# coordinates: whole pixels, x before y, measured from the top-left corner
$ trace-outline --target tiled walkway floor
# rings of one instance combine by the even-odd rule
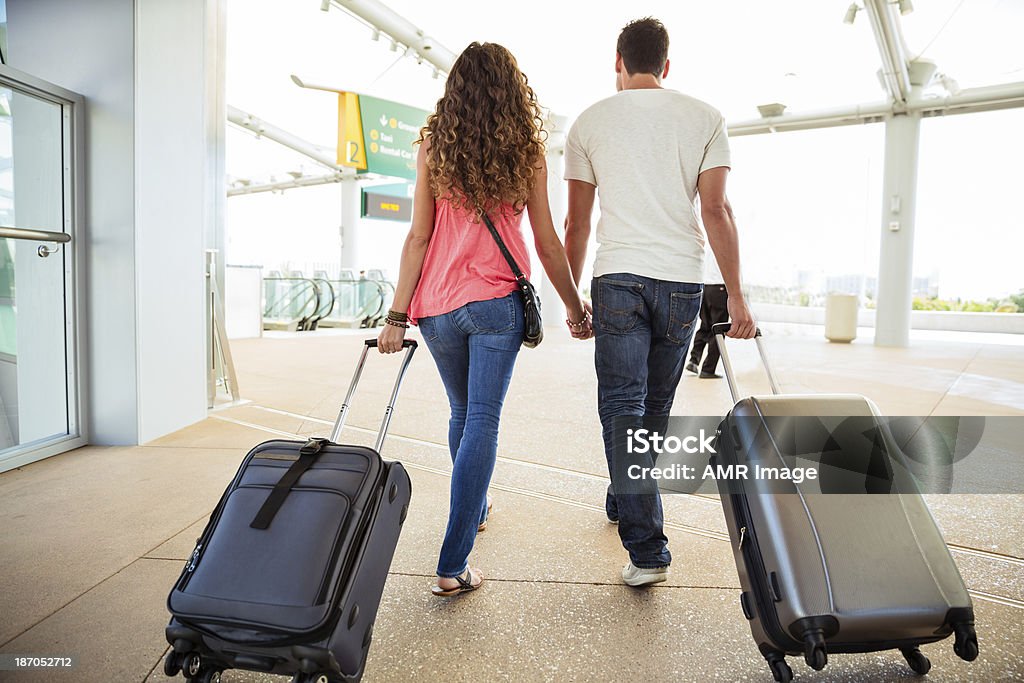
[[[406,462],[414,482],[414,501],[389,577],[364,681],[771,681],[737,605],[738,584],[717,499],[703,496],[665,496],[667,529],[675,559],[671,581],[648,591],[628,590],[616,578],[626,557],[601,507],[606,479],[595,407],[592,347],[552,334],[538,350],[523,350],[506,406],[494,482],[495,508],[488,530],[480,535],[472,561],[488,575],[486,589],[456,601],[441,601],[428,594],[447,507],[449,457],[444,443],[447,413],[439,378],[425,349],[415,358],[383,454]],[[0,673],[0,680],[161,681],[166,596],[210,511],[246,450],[263,439],[328,432],[361,345],[361,336],[322,333],[236,341],[233,348],[246,404],[214,411],[207,420],[143,446],[128,448],[89,447],[0,475],[0,578],[0,653],[75,654],[79,667],[71,672]],[[908,349],[880,349],[860,340],[852,345],[830,345],[797,326],[765,326],[784,390],[868,394],[888,415],[1024,414],[1024,350],[1020,347],[927,341]],[[1024,495],[932,496],[930,502],[976,601],[982,656],[970,665],[954,657],[950,641],[924,647],[934,664],[929,681],[1007,681],[1024,679]],[[914,679],[897,652],[834,657],[820,674],[792,661],[797,681],[893,681]],[[365,444],[372,439],[397,361],[371,358],[344,439]],[[730,404],[725,383],[686,376],[674,410],[681,414],[722,414]],[[764,390],[752,345],[737,345],[733,354],[744,386]],[[241,672],[227,672],[224,681],[288,680]]]

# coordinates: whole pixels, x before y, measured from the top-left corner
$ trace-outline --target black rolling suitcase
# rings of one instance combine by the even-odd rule
[[[173,648],[163,663],[168,677],[181,672],[189,682],[218,683],[222,670],[236,668],[294,676],[293,683],[348,683],[360,681],[383,588],[411,497],[411,482],[400,462],[385,462],[379,454],[404,375],[416,348],[416,341],[405,340],[405,354],[373,449],[336,444],[370,348],[376,348],[376,340],[367,340],[330,438],[304,441],[274,440],[259,444],[248,453],[210,518],[166,603],[173,617],[164,633]]]
[[[883,494],[853,493],[825,493],[800,483],[752,478],[719,479],[719,488],[742,588],[740,604],[761,654],[765,657],[777,682],[788,683],[793,675],[785,655],[803,655],[807,664],[818,671],[826,666],[828,654],[899,649],[915,673],[926,674],[931,664],[918,647],[955,634],[954,652],[968,662],[979,655],[971,599],[939,530],[914,484],[901,479],[897,491]],[[740,398],[725,342],[728,323],[713,326],[735,405],[718,430],[716,463],[725,466],[741,464],[786,467],[784,426],[804,419],[853,418],[854,423],[878,425],[878,410],[871,401],[860,395],[781,395],[757,331],[757,347],[769,377],[773,395]],[[827,448],[834,464],[864,458],[844,445],[859,442],[835,438]],[[875,441],[869,448],[885,447],[884,441]]]

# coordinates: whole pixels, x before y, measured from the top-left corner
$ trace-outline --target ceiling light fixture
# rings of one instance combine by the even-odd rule
[[[786,108],[785,104],[775,102],[756,106],[760,115],[765,118],[777,117],[783,115]]]

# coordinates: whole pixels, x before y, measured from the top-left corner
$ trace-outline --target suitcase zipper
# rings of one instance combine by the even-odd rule
[[[194,551],[186,565],[186,572],[190,574],[195,570],[200,554],[202,547],[203,547],[201,543],[196,546]]]
[[[779,619],[773,603],[768,603],[766,596],[770,595],[765,568],[753,530],[750,531],[750,542],[746,542],[750,519],[749,506],[744,495],[732,494],[737,523],[744,522],[744,526],[740,527],[740,537],[737,545],[746,566],[747,574],[753,585],[753,592],[756,607],[766,634],[773,640],[775,645],[785,652],[802,652],[802,645],[785,631]]]
[[[203,545],[201,538],[197,540],[197,544],[189,558],[186,562],[181,576],[179,580],[178,590],[184,590],[194,573],[202,553]]]

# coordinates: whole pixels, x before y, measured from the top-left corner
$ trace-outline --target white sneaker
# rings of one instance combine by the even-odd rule
[[[641,568],[635,567],[630,561],[623,569],[621,573],[624,583],[633,587],[640,587],[666,581],[669,569],[668,567],[649,568]]]

